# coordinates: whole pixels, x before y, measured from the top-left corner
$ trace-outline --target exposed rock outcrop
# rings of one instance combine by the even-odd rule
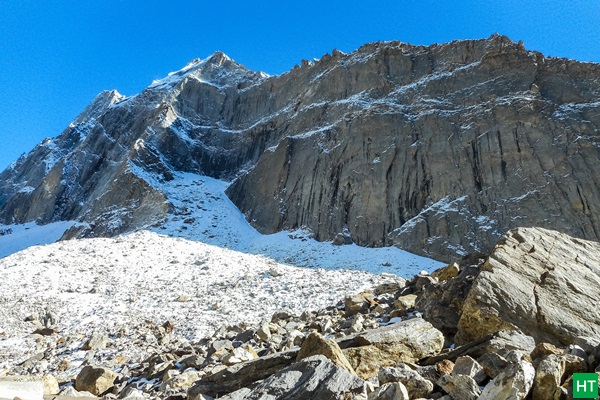
[[[396,42],[367,44],[349,55],[337,52],[273,78],[249,70],[220,53],[193,62],[153,84],[136,96],[125,98],[115,92],[102,92],[58,138],[46,140],[0,175],[0,222],[76,220],[86,223],[66,236],[109,236],[158,223],[173,210],[152,182],[171,179],[179,170],[233,181],[227,193],[255,227],[266,233],[302,227],[312,230],[317,239],[371,246],[394,245],[444,261],[476,251],[489,251],[499,237],[515,226],[536,226],[558,229],[578,238],[598,239],[600,230],[599,137],[599,65],[546,57],[496,34],[486,40],[467,40],[425,47]]]
[[[475,280],[463,307],[457,335],[458,342],[465,343],[503,329],[518,329],[540,341],[561,345],[575,344],[591,350],[600,344],[600,315],[593,306],[600,297],[600,243],[573,238],[555,231],[533,228],[520,228],[510,232],[498,242]]]

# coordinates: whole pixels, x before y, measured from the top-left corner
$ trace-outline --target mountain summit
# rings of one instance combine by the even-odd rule
[[[219,51],[153,83],[141,93],[126,99],[115,91],[101,93],[61,135],[43,142],[0,174],[0,223],[13,223],[76,220],[83,222],[65,237],[110,236],[162,223],[174,209],[156,183],[170,181],[177,172],[192,172],[231,182],[227,194],[255,227],[265,233],[302,227],[311,230],[317,239],[356,243],[365,246],[396,246],[443,261],[476,251],[487,251],[509,229],[520,226],[537,226],[557,229],[580,238],[600,239],[600,155],[599,151],[600,65],[546,57],[498,35],[482,40],[467,40],[426,47],[397,42],[369,43],[349,55],[336,51],[276,77],[250,71]]]

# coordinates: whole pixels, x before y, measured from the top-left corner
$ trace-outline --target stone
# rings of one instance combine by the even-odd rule
[[[414,318],[364,332],[356,336],[355,341],[359,347],[344,349],[343,352],[358,375],[366,379],[376,375],[380,367],[396,365],[401,362],[415,362],[428,356],[436,354],[443,348],[444,338],[441,332],[434,328],[430,323],[419,318]]]
[[[487,384],[481,393],[479,400],[514,399],[525,399],[533,385],[535,374],[535,370],[531,363],[524,360],[522,354],[512,350],[506,357],[509,364],[506,369]]]
[[[264,323],[256,332],[257,337],[264,342],[268,342],[271,338],[271,331],[268,323]]]
[[[316,355],[322,355],[329,359],[336,365],[341,368],[343,368],[349,372],[355,374],[355,371],[342,351],[339,346],[334,340],[325,338],[318,333],[314,332],[308,335],[303,342],[296,359],[298,361]]]
[[[117,377],[117,374],[111,370],[106,368],[89,366],[85,366],[78,374],[75,381],[75,389],[78,391],[86,391],[91,393],[94,395],[102,395],[114,386],[114,382]]]
[[[201,394],[213,397],[221,396],[251,385],[255,382],[265,379],[293,363],[296,359],[299,350],[291,350],[289,351],[276,353],[250,361],[224,368],[209,375],[203,377],[192,386],[188,391],[188,396],[193,399]]]
[[[437,279],[438,282],[443,282],[458,276],[460,272],[459,264],[455,262],[444,267],[434,271],[431,273],[431,277]]]
[[[536,366],[536,362],[545,357],[549,355],[556,354],[560,354],[563,352],[559,348],[549,343],[538,343],[530,354],[530,357],[534,364],[534,368]]]
[[[488,378],[482,366],[475,360],[469,356],[463,356],[457,358],[455,362],[452,374],[458,374],[465,375],[469,376],[474,379],[477,384],[480,384]]]
[[[483,256],[478,254],[474,254],[461,260],[461,270],[458,276],[435,284],[429,285],[419,292],[415,304],[415,308],[422,312],[424,318],[448,337],[453,337],[456,333],[459,320],[462,313],[464,302],[468,295],[475,277],[479,274],[480,266],[483,261]]]
[[[574,372],[587,372],[587,363],[580,357],[569,354],[551,354],[541,359],[536,369],[532,395],[532,400],[541,400],[559,398],[562,392],[562,385],[566,377],[570,377]]]
[[[276,398],[293,400],[308,399],[333,399],[349,398],[362,395],[366,399],[366,382],[355,375],[337,366],[324,356],[316,355],[301,360],[283,369],[250,388],[245,388],[219,398],[223,400],[259,399]]]
[[[507,360],[503,357],[496,353],[487,353],[479,357],[478,361],[484,370],[485,374],[490,378],[493,379],[497,376],[504,371],[508,364]]]
[[[481,394],[481,390],[475,380],[469,376],[465,375],[443,374],[437,382],[440,387],[454,399],[469,400],[477,400]]]
[[[600,243],[577,239],[555,231],[537,228],[517,228],[509,232],[497,243],[474,283],[465,302],[458,326],[457,343],[466,343],[502,329],[518,329],[538,342],[547,342],[558,346],[576,344],[589,351],[600,344],[600,313],[588,305],[595,299],[600,298]]]
[[[433,392],[434,386],[432,382],[424,378],[417,372],[411,369],[404,364],[400,364],[396,367],[385,367],[380,369],[378,373],[378,378],[380,385],[396,382],[402,383],[405,387],[410,398],[427,398]]]
[[[59,393],[59,397],[60,396],[64,398],[78,397],[82,397],[96,399],[98,398],[89,392],[85,391],[77,391],[74,387],[70,386],[68,386]]]
[[[394,301],[394,305],[395,309],[400,311],[402,316],[406,316],[410,310],[414,309],[417,296],[414,294],[404,295],[399,297]]]
[[[82,347],[82,350],[97,350],[104,349],[110,340],[107,336],[103,335],[99,335],[97,334],[95,335],[94,335],[85,342]]]
[[[400,382],[389,382],[391,383],[386,383],[376,390],[368,395],[368,400],[409,400],[412,398],[409,393],[406,387]]]

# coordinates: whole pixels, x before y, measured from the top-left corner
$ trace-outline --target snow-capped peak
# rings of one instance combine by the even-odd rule
[[[202,82],[221,88],[233,85],[245,80],[251,80],[255,78],[262,78],[261,75],[249,70],[242,65],[237,63],[221,51],[217,51],[204,59],[197,58],[192,60],[182,69],[168,74],[165,78],[153,81],[149,88],[172,87],[187,78],[194,78]]]

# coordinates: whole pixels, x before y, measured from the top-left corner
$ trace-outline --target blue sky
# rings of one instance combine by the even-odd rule
[[[487,37],[496,32],[525,43],[526,48],[550,55],[600,63],[600,2],[596,0],[561,1],[555,0],[452,1],[440,0],[367,0],[282,2],[268,1],[246,2],[126,0],[64,0],[53,2],[26,0],[0,0],[0,170],[44,138],[58,135],[99,92],[105,89],[116,89],[127,96],[138,93],[152,81],[182,67],[193,58],[204,57],[219,49],[251,69],[279,75],[304,59],[318,58],[336,48],[348,53],[369,41],[396,40],[417,44],[441,43],[456,39],[474,39]]]

